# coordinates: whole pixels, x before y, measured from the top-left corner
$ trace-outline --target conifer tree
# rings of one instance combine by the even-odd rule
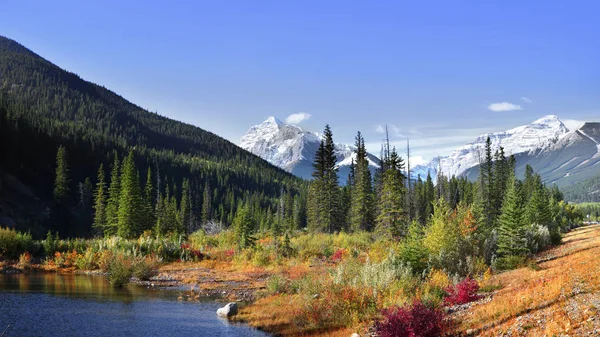
[[[135,165],[133,150],[129,154],[125,159],[123,163],[123,168],[121,176],[121,190],[119,195],[118,226],[117,233],[120,237],[130,238],[134,237],[140,233],[140,222],[143,221],[143,203],[139,181],[139,175]]]
[[[513,173],[508,182],[504,200],[499,219],[498,255],[503,256],[520,256],[524,255],[528,252],[526,234],[527,227],[523,218],[523,199],[514,174]]]
[[[335,152],[335,145],[333,139],[333,135],[329,125],[326,125],[324,132],[324,150],[323,154],[324,164],[323,170],[324,176],[323,184],[324,192],[323,212],[324,228],[330,233],[340,229],[340,215],[339,195],[338,174],[337,162]]]
[[[203,202],[202,207],[202,223],[204,224],[212,220],[213,219],[212,206],[211,191],[210,186],[208,180],[207,180],[205,184],[203,196],[202,201]]]
[[[374,205],[374,199],[371,173],[369,169],[364,139],[359,131],[355,139],[355,145],[356,163],[354,167],[353,174],[354,175],[351,195],[350,220],[350,226],[353,231],[361,230],[370,230],[373,223]]]
[[[382,189],[379,202],[379,214],[377,218],[377,227],[379,232],[390,234],[395,237],[405,236],[408,233],[404,227],[405,222],[403,208],[403,197],[405,193],[404,187],[403,162],[394,148],[387,159],[386,169],[383,173],[382,185]]]
[[[69,188],[70,181],[68,163],[67,152],[64,146],[60,145],[58,149],[56,157],[56,166],[54,186],[53,194],[54,200],[54,204],[51,211],[51,225],[56,231],[60,232],[61,236],[67,236],[71,223],[71,214],[69,198],[70,189]]]
[[[250,213],[249,208],[247,204],[240,204],[237,211],[233,222],[240,249],[243,249],[253,247],[255,243],[255,238],[251,235],[254,231],[254,219]]]
[[[333,140],[333,136],[329,125],[326,125],[323,138],[315,155],[314,170],[313,175],[314,179],[309,189],[308,222],[308,227],[313,230],[317,231],[332,232],[340,229],[341,222],[340,201],[340,193],[338,181],[335,151],[335,146]]]
[[[106,218],[106,201],[107,203],[105,176],[103,165],[101,162],[98,173],[95,196],[94,198],[95,202],[94,207],[94,219],[93,228],[101,234],[103,233],[107,223]]]
[[[56,170],[54,188],[53,194],[55,203],[64,205],[67,204],[69,195],[69,187],[70,181],[68,165],[67,153],[65,147],[61,145],[58,149],[56,157]]]
[[[180,234],[184,234],[189,231],[187,230],[192,227],[190,223],[191,219],[191,204],[190,193],[189,180],[184,178],[182,185],[182,195],[181,199],[180,208],[181,227],[176,230]]]
[[[146,182],[144,188],[143,197],[144,221],[142,230],[148,230],[152,228],[156,222],[155,217],[155,208],[153,205],[155,199],[154,192],[152,172],[151,167],[148,167],[146,178]]]
[[[104,229],[104,235],[109,236],[117,234],[118,219],[119,199],[121,187],[120,180],[120,162],[116,153],[111,170],[111,179],[108,191],[108,196],[106,210],[106,223]]]

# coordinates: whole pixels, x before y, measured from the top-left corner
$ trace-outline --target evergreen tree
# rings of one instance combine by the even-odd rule
[[[106,223],[104,229],[104,235],[109,236],[117,234],[118,220],[119,200],[121,187],[120,180],[120,163],[117,155],[115,152],[115,156],[111,171],[111,179],[108,191],[108,197],[106,209]]]
[[[181,227],[177,229],[177,233],[184,234],[189,231],[187,230],[192,227],[191,223],[191,207],[190,190],[189,183],[188,179],[184,179],[182,185],[182,194],[180,206]]]
[[[404,227],[405,220],[403,217],[403,197],[405,193],[404,188],[404,177],[402,173],[404,168],[402,160],[398,155],[394,147],[387,159],[386,165],[386,169],[383,173],[382,188],[379,204],[379,214],[377,218],[377,227],[379,232],[390,234],[396,237],[404,236],[408,233]]]
[[[117,234],[122,237],[129,238],[134,237],[140,233],[140,224],[143,220],[143,203],[139,181],[139,175],[135,165],[133,150],[129,154],[125,159],[123,163],[123,168],[121,176],[121,190],[119,194],[118,223]]]
[[[319,231],[332,232],[341,229],[340,194],[338,181],[335,151],[335,146],[333,140],[333,136],[329,125],[326,125],[323,138],[315,156],[313,177],[315,178],[311,184],[309,199],[310,203],[308,209],[309,228]]]
[[[212,204],[211,195],[211,191],[210,186],[208,180],[207,180],[205,184],[203,196],[202,201],[203,202],[202,207],[202,223],[204,224],[212,220],[213,219]]]
[[[247,204],[240,204],[237,211],[233,222],[240,249],[243,249],[253,247],[255,243],[255,239],[252,235],[254,231],[254,220],[250,212]]]
[[[498,255],[503,256],[519,256],[524,255],[528,252],[526,235],[527,227],[523,219],[523,199],[518,185],[513,173],[508,182],[504,200],[499,219]]]
[[[371,173],[369,168],[364,140],[360,132],[358,132],[355,141],[356,164],[353,170],[353,184],[351,193],[350,220],[350,228],[355,231],[360,230],[370,230],[373,223],[374,205],[374,199]]]
[[[97,233],[103,234],[107,224],[106,215],[106,201],[107,203],[105,176],[103,165],[101,162],[98,172],[95,196],[94,198],[95,202],[94,207],[94,220],[93,227],[99,232]]]
[[[60,145],[56,155],[56,167],[53,193],[54,203],[51,213],[51,224],[55,231],[59,232],[62,237],[67,236],[71,225],[71,212],[69,198],[70,189],[69,188],[70,181],[68,163],[67,152],[64,146]]]
[[[58,149],[56,157],[56,170],[54,188],[53,194],[55,203],[60,204],[66,205],[68,203],[69,193],[69,187],[70,181],[68,165],[67,153],[65,147],[61,145]]]
[[[153,180],[151,167],[148,167],[146,178],[146,182],[144,187],[143,198],[144,220],[143,226],[142,230],[144,231],[152,228],[156,222],[155,215],[155,208],[153,204],[155,199],[153,183],[152,182]]]

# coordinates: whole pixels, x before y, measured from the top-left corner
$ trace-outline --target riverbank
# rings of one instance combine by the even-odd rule
[[[446,312],[446,321],[453,321],[454,333],[466,335],[499,336],[558,335],[562,334],[591,335],[600,333],[600,320],[595,318],[600,312],[600,259],[600,225],[587,225],[572,230],[564,235],[562,244],[534,256],[525,267],[495,274],[488,271],[476,274],[481,299],[463,305],[453,306],[446,304],[445,291],[454,282],[443,272],[434,269],[420,279],[397,269],[391,282],[386,281],[385,272],[395,265],[382,252],[389,251],[390,246],[372,243],[353,256],[350,250],[341,248],[328,257],[306,259],[300,257],[275,260],[263,266],[256,266],[241,257],[224,259],[206,258],[200,261],[174,262],[161,264],[157,274],[147,281],[135,281],[148,287],[174,287],[186,290],[181,296],[182,301],[202,300],[203,297],[220,298],[223,302],[238,301],[244,302],[239,313],[232,321],[242,322],[272,334],[286,336],[350,336],[354,331],[363,336],[373,333],[373,322],[380,317],[380,308],[406,304],[415,299],[435,304]],[[69,273],[83,272],[72,268],[58,268],[54,265],[32,264],[30,271]],[[8,272],[20,272],[17,262],[0,264],[0,268]]]

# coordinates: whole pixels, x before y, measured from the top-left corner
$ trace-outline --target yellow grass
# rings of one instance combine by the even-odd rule
[[[538,264],[541,270],[534,270],[530,268],[523,268],[492,276],[487,282],[491,284],[498,284],[503,287],[494,294],[490,302],[473,307],[460,318],[459,327],[463,332],[471,329],[483,336],[495,336],[517,326],[525,327],[520,334],[531,336],[571,333],[577,329],[585,329],[584,323],[597,309],[583,299],[586,294],[598,295],[600,288],[600,226],[592,225],[577,229],[566,235],[561,246],[550,250],[537,257]],[[566,309],[568,305],[576,304],[577,316]],[[523,317],[517,322],[519,315]]]

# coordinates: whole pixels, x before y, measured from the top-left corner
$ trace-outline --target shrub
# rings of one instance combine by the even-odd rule
[[[496,259],[493,263],[494,269],[499,271],[506,270],[510,270],[525,266],[527,260],[526,256],[518,256],[510,255],[512,256],[507,256]]]
[[[158,275],[158,267],[159,261],[152,257],[144,257],[146,258],[141,258],[135,261],[132,267],[132,276],[140,280],[147,281],[152,277]]]
[[[23,269],[29,269],[31,266],[32,257],[30,253],[26,251],[24,253],[20,255],[19,260],[18,266]]]
[[[266,284],[266,288],[267,294],[271,295],[278,294],[286,293],[290,292],[290,281],[285,278],[279,275],[273,275],[267,279]]]
[[[444,301],[448,305],[458,305],[468,303],[479,299],[477,293],[479,289],[479,285],[477,281],[468,277],[462,281],[455,286],[450,286],[446,289],[447,295]]]
[[[98,258],[98,254],[94,252],[92,248],[88,247],[83,254],[78,254],[75,260],[75,266],[80,270],[94,270],[98,268],[98,264],[97,262]]]
[[[34,248],[34,243],[32,237],[30,233],[22,233],[18,232],[13,229],[5,228],[0,228],[0,257],[4,258],[8,258],[15,259],[17,258],[26,251],[31,252]]]
[[[533,224],[528,228],[526,233],[527,241],[527,245],[530,252],[534,254],[538,252],[542,251],[548,248],[552,244],[552,240],[550,232],[548,227],[541,225]]]
[[[330,259],[334,262],[339,262],[343,259],[346,252],[346,250],[344,249],[337,249],[333,254]]]
[[[375,326],[378,335],[382,337],[435,337],[440,336],[448,329],[444,322],[444,314],[441,310],[429,307],[419,301],[415,301],[410,307],[399,307],[397,306],[382,310],[383,319],[376,322]]]
[[[109,283],[115,287],[121,287],[125,284],[128,283],[132,275],[132,265],[130,260],[123,256],[118,256],[109,263],[107,272],[107,276]]]
[[[48,230],[46,239],[43,241],[44,253],[47,257],[53,256],[56,251],[58,250],[57,248],[59,240],[59,237],[57,232],[54,237],[50,231],[49,232]]]

